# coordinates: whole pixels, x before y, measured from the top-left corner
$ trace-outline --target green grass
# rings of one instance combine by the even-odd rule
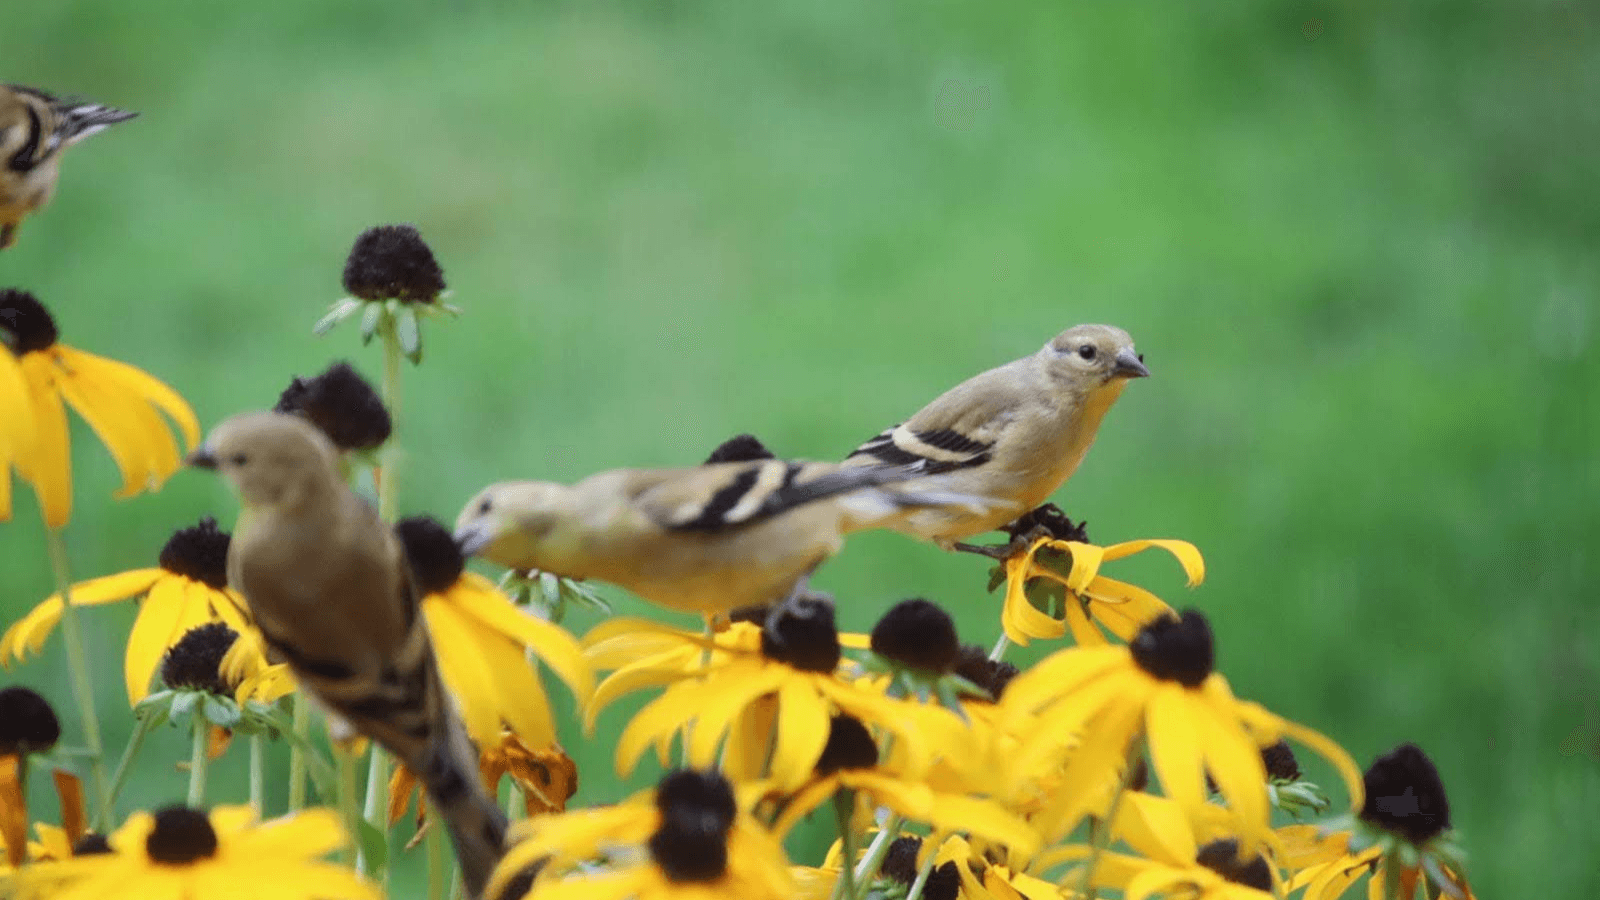
[[[343,253],[364,226],[415,221],[441,258],[464,319],[428,329],[426,365],[406,372],[404,509],[449,518],[481,483],[505,477],[574,478],[604,467],[693,463],[733,432],[752,430],[784,455],[834,458],[967,375],[1026,353],[1076,321],[1111,321],[1133,332],[1156,377],[1130,386],[1081,471],[1057,499],[1099,539],[1188,537],[1207,554],[1207,585],[1187,594],[1170,563],[1130,561],[1119,571],[1213,617],[1221,667],[1240,694],[1336,737],[1363,764],[1405,739],[1424,746],[1442,769],[1480,896],[1589,896],[1600,890],[1593,858],[1600,759],[1558,749],[1600,700],[1596,597],[1596,342],[1600,17],[1581,3],[1072,4],[1007,11],[975,3],[430,3],[130,5],[103,1],[37,5],[0,36],[3,77],[142,110],[143,117],[71,151],[57,199],[0,259],[0,284],[30,289],[55,311],[66,342],[140,365],[183,391],[205,423],[271,403],[290,377],[347,357],[375,378],[380,361],[347,327],[315,340],[308,327],[339,293]],[[150,564],[170,530],[235,507],[214,479],[181,473],[158,495],[112,503],[115,471],[86,428],[76,428],[72,559],[82,578]],[[982,564],[890,535],[865,535],[819,575],[850,627],[865,628],[897,598],[926,595],[956,610],[965,635],[987,643],[998,627]],[[0,620],[12,621],[51,589],[37,517],[27,498],[0,532]],[[119,662],[132,608],[86,614],[110,745],[127,738]],[[607,756],[625,716],[619,707],[593,739],[566,724],[586,803],[621,795]],[[152,741],[125,800],[143,807],[182,796],[177,733]],[[42,658],[6,673],[70,707],[59,638]],[[243,797],[243,748],[218,763],[212,798]],[[820,830],[791,848],[814,857]]]

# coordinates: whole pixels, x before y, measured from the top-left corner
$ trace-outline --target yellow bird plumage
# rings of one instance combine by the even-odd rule
[[[488,486],[466,504],[457,521],[456,536],[464,551],[514,569],[535,569],[573,578],[594,578],[624,587],[646,600],[677,610],[713,614],[783,600],[816,567],[839,550],[847,533],[891,524],[910,510],[950,505],[984,508],[983,498],[931,491],[908,492],[895,485],[912,474],[893,467],[848,468],[832,463],[788,462],[774,459],[710,464],[691,468],[646,470],[626,469],[597,473],[571,486],[539,481],[507,481]]]
[[[452,834],[467,891],[477,897],[502,852],[506,819],[477,781],[477,755],[444,689],[401,543],[368,502],[349,489],[339,475],[338,450],[312,425],[298,416],[266,412],[235,416],[218,425],[189,462],[219,471],[239,493],[244,513],[231,541],[227,562],[229,583],[244,596],[269,649],[288,663],[302,686],[333,715],[387,749],[419,776]]]
[[[19,85],[0,85],[0,249],[9,248],[15,241],[15,234],[23,218],[50,202],[58,177],[60,156],[68,147],[115,124],[133,118],[138,114],[93,103],[66,101],[40,90]]]
[[[1128,333],[1114,326],[1089,324],[1066,329],[1034,354],[974,376],[941,395],[904,422],[884,431],[854,450],[845,465],[905,465],[930,477],[915,486],[988,497],[997,501],[981,510],[946,507],[914,511],[892,526],[950,549],[966,538],[998,528],[1045,502],[1077,469],[1093,441],[1102,420],[1130,379],[1149,375]]]

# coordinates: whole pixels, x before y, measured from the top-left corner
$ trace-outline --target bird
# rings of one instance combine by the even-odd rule
[[[330,721],[368,736],[417,774],[450,831],[468,893],[478,897],[504,849],[507,820],[478,782],[478,756],[442,682],[414,583],[400,540],[365,499],[348,488],[339,475],[339,452],[324,434],[302,417],[272,411],[240,414],[221,422],[187,460],[191,466],[216,470],[238,493],[243,511],[225,560],[230,586],[242,594],[270,652],[286,661],[302,686],[330,713]]]
[[[538,570],[573,579],[593,578],[620,586],[648,601],[670,609],[716,617],[735,609],[786,602],[799,594],[811,572],[840,549],[846,534],[891,523],[909,510],[949,505],[984,507],[985,499],[937,491],[906,491],[895,485],[914,474],[900,467],[844,467],[836,463],[751,459],[685,468],[612,470],[594,474],[572,485],[541,481],[505,481],[486,486],[461,509],[454,534],[463,552],[517,570]]]
[[[906,466],[930,477],[916,486],[992,498],[995,502],[982,510],[947,507],[918,510],[900,518],[891,528],[931,541],[945,549],[1005,556],[1015,548],[981,547],[963,543],[964,539],[995,529],[1039,506],[1075,472],[1091,445],[1103,419],[1130,380],[1150,375],[1128,332],[1110,325],[1082,324],[1064,330],[1035,353],[977,375],[948,390],[905,421],[883,431],[856,448],[845,461],[846,466]]]
[[[16,232],[23,218],[47,204],[53,193],[59,173],[59,160],[65,149],[113,125],[137,117],[135,113],[95,103],[64,100],[42,90],[13,84],[0,84],[0,250],[14,245]]]

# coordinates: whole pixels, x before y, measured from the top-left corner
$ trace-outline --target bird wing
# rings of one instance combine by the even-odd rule
[[[990,460],[1004,430],[1017,417],[1019,403],[1028,400],[1028,392],[1021,387],[1027,383],[1029,359],[1023,359],[977,375],[935,399],[905,422],[880,432],[853,451],[848,458],[856,462],[869,461],[884,465],[904,467],[922,476],[981,466]]]
[[[746,527],[816,501],[881,484],[903,480],[913,474],[907,470],[888,467],[842,468],[834,464],[762,460],[749,462],[716,464],[687,469],[637,473],[645,486],[631,497],[632,505],[660,527],[677,531],[713,531]]]

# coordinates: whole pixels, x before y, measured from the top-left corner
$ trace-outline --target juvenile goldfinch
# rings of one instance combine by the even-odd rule
[[[17,227],[25,216],[50,202],[50,196],[55,190],[62,152],[83,139],[139,115],[95,103],[79,103],[58,99],[40,90],[16,84],[0,84],[0,251],[16,242]]]
[[[594,578],[621,586],[647,600],[671,609],[714,615],[785,599],[816,567],[839,550],[846,534],[891,523],[912,509],[950,505],[983,507],[984,500],[942,492],[908,492],[892,484],[912,476],[906,470],[892,467],[845,468],[837,464],[772,460],[713,463],[692,468],[645,470],[624,469],[597,473],[572,486],[536,481],[502,482],[488,486],[467,503],[457,520],[455,536],[465,552],[514,569],[536,569],[575,579]]]
[[[892,528],[933,541],[946,549],[974,549],[956,542],[998,528],[1040,505],[1072,475],[1088,451],[1103,418],[1130,379],[1150,375],[1128,334],[1114,326],[1087,324],[1065,330],[1036,353],[975,376],[949,390],[901,424],[885,430],[853,451],[845,465],[902,465],[933,477],[917,485],[992,498],[997,502],[982,510],[947,507],[923,509],[906,515]]]
[[[336,717],[389,750],[420,778],[451,833],[468,893],[477,897],[503,850],[506,820],[477,779],[477,756],[443,686],[402,545],[366,501],[349,489],[339,476],[339,452],[315,426],[299,416],[266,412],[238,415],[221,423],[189,460],[191,465],[218,470],[238,492],[244,510],[226,557],[229,583],[244,596],[268,647],[288,663],[301,684]]]

